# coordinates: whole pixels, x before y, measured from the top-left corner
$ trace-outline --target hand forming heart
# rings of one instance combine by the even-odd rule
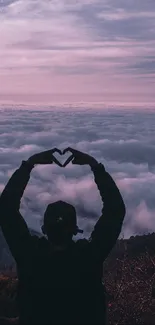
[[[48,150],[35,154],[28,159],[28,162],[33,165],[40,164],[51,164],[54,162],[61,167],[66,167],[72,160],[72,164],[81,165],[86,165],[93,166],[97,164],[97,161],[91,156],[85,153],[79,151],[75,149],[69,147],[61,151],[61,150],[56,148],[49,150]],[[59,162],[58,158],[55,157],[54,154],[57,153],[61,156],[67,153],[68,152],[72,153],[71,154],[63,164]]]
[[[66,161],[65,161],[63,165],[61,164],[62,167],[66,167],[70,162],[71,160],[72,162],[72,164],[81,165],[88,165],[92,167],[93,166],[97,164],[99,164],[98,163],[95,158],[85,153],[79,151],[75,149],[69,147],[65,149],[64,149],[62,153],[59,149],[54,150],[60,154],[63,155],[68,152],[71,152],[71,156],[68,157]],[[53,156],[54,160],[52,160],[60,166],[60,162],[56,159],[54,155]]]
[[[63,156],[65,155],[67,151],[65,152],[66,149],[62,151],[59,149],[58,150],[60,151],[56,151],[53,155],[53,159],[54,157],[53,161],[58,165],[62,167],[64,167],[68,165],[73,158],[73,154],[69,155],[69,157],[65,159],[68,159],[66,160],[65,161],[63,164],[59,161],[58,156],[61,157],[59,156]]]

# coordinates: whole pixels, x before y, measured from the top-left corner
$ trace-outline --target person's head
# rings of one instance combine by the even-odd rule
[[[74,207],[70,204],[62,201],[58,201],[51,204],[49,204],[45,212],[44,217],[44,223],[42,227],[43,232],[53,244],[58,245],[63,245],[69,243],[72,239],[73,235],[75,235],[79,232],[80,233],[84,232],[77,227],[76,211]]]

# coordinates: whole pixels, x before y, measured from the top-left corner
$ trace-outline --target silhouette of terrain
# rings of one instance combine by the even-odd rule
[[[115,246],[112,250],[108,258],[108,261],[112,261],[116,258],[122,259],[125,253],[130,257],[135,257],[145,252],[145,248],[151,256],[155,254],[155,233],[150,233],[152,234],[132,236],[128,239],[122,239],[118,240]],[[1,228],[0,231],[0,270],[4,269],[6,267],[14,267],[15,265],[14,260],[9,250],[8,246],[2,233]],[[34,230],[30,229],[31,234],[33,235],[42,236],[40,233]]]
[[[155,324],[155,300],[152,295],[152,291],[155,281],[155,233],[146,235],[131,237],[130,239],[124,240],[125,239],[118,240],[111,253],[104,264],[104,280],[106,287],[109,318],[109,325],[116,324],[120,324],[124,325],[131,324],[143,324],[141,325]],[[12,260],[5,243],[4,238],[0,235],[0,253],[6,266],[5,271],[1,271],[0,282],[0,316],[10,317],[13,318],[18,316],[18,312],[16,302],[16,292],[18,280],[15,274],[11,271],[7,274],[7,267],[11,266]],[[32,233],[36,234],[33,230]]]

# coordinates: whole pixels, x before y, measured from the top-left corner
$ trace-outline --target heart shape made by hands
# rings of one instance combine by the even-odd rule
[[[61,165],[63,167],[67,166],[73,158],[73,155],[72,154],[68,152],[64,153],[61,151],[61,154],[57,152],[53,153],[53,155],[55,158]],[[63,155],[63,161],[60,160],[60,156],[61,158]],[[65,160],[64,162],[64,157],[66,157]],[[66,163],[67,161],[67,165]]]

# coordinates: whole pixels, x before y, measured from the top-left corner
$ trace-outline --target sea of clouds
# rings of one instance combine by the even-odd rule
[[[37,152],[55,147],[63,149],[69,146],[88,153],[94,156],[98,161],[103,163],[106,169],[112,176],[119,188],[125,201],[127,212],[122,231],[121,236],[128,238],[132,235],[146,233],[155,231],[155,113],[151,110],[104,110],[80,109],[76,108],[68,109],[56,109],[53,107],[46,110],[30,110],[0,109],[0,194],[12,174],[20,165],[22,160],[27,159],[33,154]],[[39,231],[42,224],[43,215],[47,205],[51,202],[61,199],[73,204],[76,208],[78,217],[78,225],[84,229],[84,237],[90,236],[92,230],[97,220],[101,214],[102,204],[100,196],[94,180],[93,175],[89,166],[75,166],[70,163],[66,168],[61,168],[54,164],[38,166],[32,171],[31,178],[24,193],[21,205],[21,211],[29,227]]]

